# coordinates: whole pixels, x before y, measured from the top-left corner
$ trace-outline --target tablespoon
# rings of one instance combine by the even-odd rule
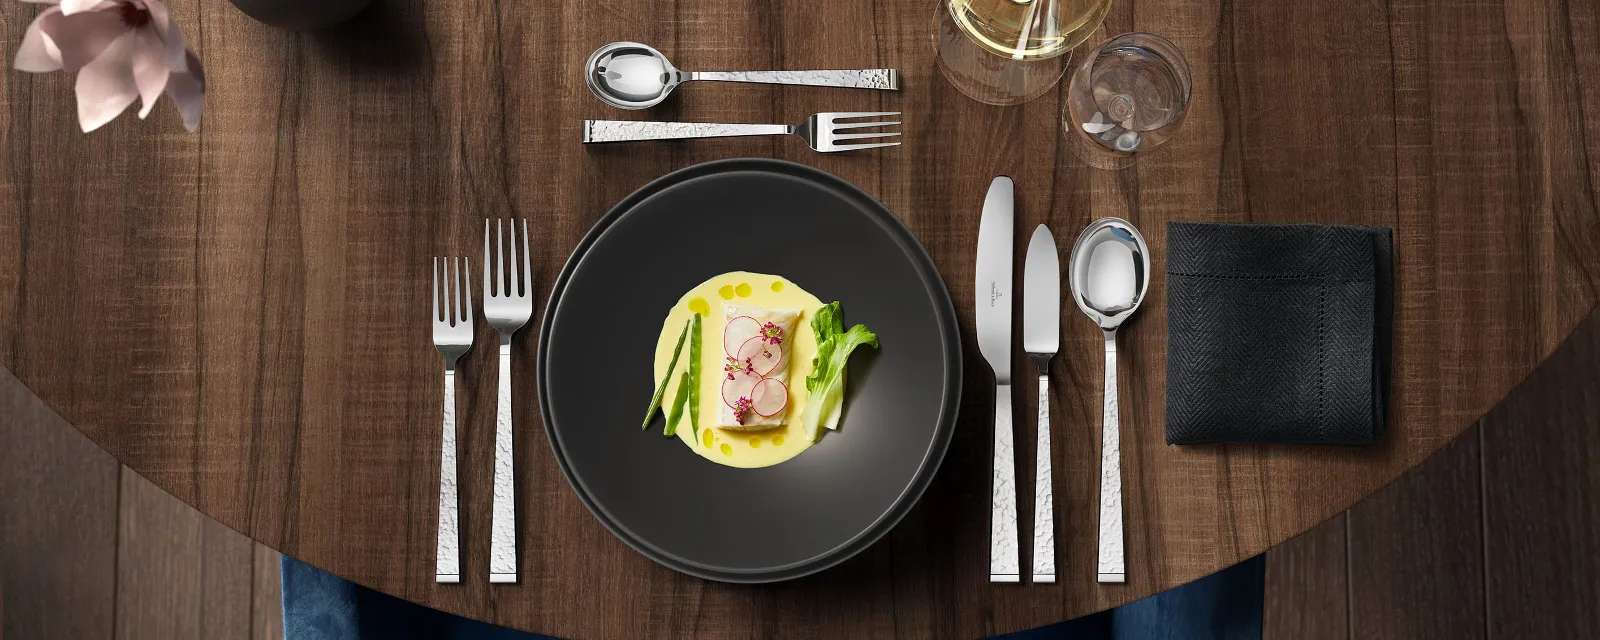
[[[1077,239],[1070,258],[1069,277],[1073,297],[1079,307],[1103,331],[1105,351],[1102,433],[1102,447],[1097,580],[1102,583],[1125,583],[1125,564],[1120,465],[1120,444],[1116,363],[1116,331],[1140,306],[1147,289],[1150,265],[1147,246],[1141,234],[1127,221],[1116,218],[1103,218],[1089,225]]]
[[[599,47],[586,61],[585,77],[590,90],[601,100],[619,108],[630,109],[645,109],[660,103],[682,82],[697,80],[897,90],[899,86],[898,72],[893,69],[775,71],[688,72],[676,69],[661,52],[647,45],[633,42],[616,42]]]

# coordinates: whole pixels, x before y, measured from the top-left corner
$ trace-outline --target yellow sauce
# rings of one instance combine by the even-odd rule
[[[811,371],[816,349],[816,337],[810,326],[811,317],[823,303],[799,286],[778,276],[743,272],[730,272],[709,279],[685,293],[672,308],[663,323],[656,347],[652,381],[659,381],[665,373],[680,331],[693,313],[703,313],[700,388],[699,447],[686,410],[676,436],[695,453],[713,462],[739,468],[761,468],[789,460],[813,444],[797,424],[805,402],[804,379]],[[731,300],[736,296],[743,298],[740,303],[766,307],[802,310],[790,345],[788,422],[768,430],[754,433],[725,431],[715,426],[721,411],[722,397],[721,391],[723,358],[722,333],[726,322],[719,302],[712,307],[707,300]],[[686,341],[678,369],[669,381],[664,398],[674,398],[681,371],[686,371],[689,349]],[[749,446],[736,449],[731,444],[737,441],[748,442]]]

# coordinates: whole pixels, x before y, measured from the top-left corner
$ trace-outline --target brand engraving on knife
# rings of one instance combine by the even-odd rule
[[[998,302],[1004,294],[1000,290],[995,282],[991,282],[989,295],[991,308],[998,306]]]

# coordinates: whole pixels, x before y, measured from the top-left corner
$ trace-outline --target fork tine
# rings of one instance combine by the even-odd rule
[[[491,292],[490,288],[491,276],[490,272],[491,260],[489,237],[489,220],[485,219],[483,270],[482,282],[483,286],[483,296],[486,301],[491,297]]]
[[[895,116],[902,112],[838,112],[830,114],[832,120],[870,117]]]
[[[849,129],[869,127],[892,126],[902,124],[898,121],[890,121],[888,122],[864,122],[834,123],[830,125],[830,129],[835,130]]]
[[[496,219],[495,255],[497,267],[497,291],[499,296],[506,296],[508,292],[507,279],[508,275],[504,255],[504,225],[502,219]]]
[[[864,132],[866,133],[843,134],[835,134],[830,137],[835,140],[852,140],[900,136],[901,132]]]
[[[833,150],[836,151],[847,151],[867,149],[891,146],[897,146],[901,144],[900,142],[890,142],[888,143],[858,144],[835,144]]]
[[[522,280],[525,291],[524,296],[531,295],[531,255],[527,225],[527,221],[524,217],[523,222],[523,250],[522,273]]]
[[[437,324],[441,318],[439,304],[441,296],[439,270],[440,262],[438,257],[434,257],[431,270],[432,276],[431,300],[432,302],[432,322]]]
[[[517,241],[518,235],[516,219],[512,219],[509,226],[510,236],[507,245],[507,253],[509,257],[509,262],[505,263],[504,269],[509,273],[509,279],[508,292],[511,297],[519,297],[521,293],[521,286],[525,284],[520,272],[520,267],[517,257]]]
[[[457,273],[459,280],[457,289],[459,296],[457,308],[459,321],[464,325],[471,323],[472,307],[470,289],[470,260],[465,257],[458,257],[457,262]]]

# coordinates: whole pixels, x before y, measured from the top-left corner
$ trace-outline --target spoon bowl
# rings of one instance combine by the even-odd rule
[[[1116,218],[1103,218],[1089,225],[1080,235],[1071,253],[1069,269],[1069,283],[1077,306],[1103,330],[1114,331],[1137,310],[1147,291],[1150,266],[1148,248],[1142,235],[1127,221]]]
[[[683,81],[682,74],[661,52],[645,44],[633,42],[614,42],[598,48],[587,60],[585,77],[590,90],[601,100],[619,108],[630,109],[645,109],[659,104]]]

